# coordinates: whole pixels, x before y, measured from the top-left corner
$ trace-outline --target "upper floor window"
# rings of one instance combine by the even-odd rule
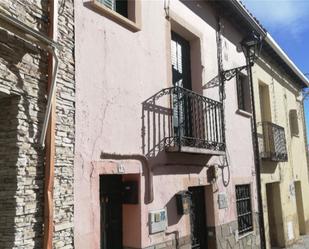
[[[140,0],[92,0],[92,3],[95,8],[101,13],[105,16],[112,20],[129,29],[133,31],[139,31],[141,23],[140,22]]]
[[[260,109],[261,121],[264,122],[272,122],[271,107],[270,90],[268,85],[261,82],[259,82],[259,91]]]
[[[128,18],[128,0],[96,0],[101,3],[108,8],[114,11],[115,11],[121,15],[127,18]]]
[[[296,109],[293,109],[289,111],[290,127],[291,131],[291,135],[294,136],[298,136],[299,134],[298,118],[297,111]]]
[[[248,76],[244,74],[240,73],[238,73],[236,77],[237,91],[238,109],[246,112],[251,113],[252,112],[251,105],[250,91],[249,80]]]

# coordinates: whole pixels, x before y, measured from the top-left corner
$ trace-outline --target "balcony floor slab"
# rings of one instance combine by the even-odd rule
[[[164,149],[168,152],[180,152],[193,154],[197,154],[214,155],[224,155],[226,154],[225,151],[209,150],[211,149],[200,148],[185,146],[181,146],[179,149],[179,146],[169,146]]]

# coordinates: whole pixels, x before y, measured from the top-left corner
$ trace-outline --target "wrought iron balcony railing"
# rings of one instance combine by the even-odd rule
[[[277,125],[270,122],[263,122],[261,123],[262,127],[262,134],[259,134],[259,143],[260,157],[263,159],[267,159],[273,161],[280,162],[286,161],[288,160],[286,144],[285,131],[283,127]]]
[[[181,87],[172,87],[163,89],[142,103],[143,108],[142,123],[143,153],[151,158],[159,152],[164,150],[206,154],[222,154],[225,149],[224,132],[222,126],[222,111],[223,113],[222,103],[216,101],[203,96]]]

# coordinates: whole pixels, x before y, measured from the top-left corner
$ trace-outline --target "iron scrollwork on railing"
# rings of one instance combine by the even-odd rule
[[[287,161],[288,159],[286,144],[285,132],[284,128],[278,125],[274,124],[270,122],[263,122],[259,124],[262,125],[262,132],[264,133],[259,135],[259,143],[260,155],[262,159],[268,159],[272,161],[281,162]]]
[[[143,153],[150,157],[154,157],[159,151],[165,150],[167,147],[180,149],[183,146],[196,148],[200,148],[217,151],[225,151],[225,144],[222,126],[222,115],[223,109],[221,103],[184,88],[178,86],[163,89],[142,103],[143,108],[142,123]]]

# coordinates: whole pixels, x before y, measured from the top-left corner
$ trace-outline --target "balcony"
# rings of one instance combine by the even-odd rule
[[[263,159],[272,161],[277,162],[283,162],[288,160],[286,144],[285,133],[284,128],[270,122],[263,122],[260,124],[262,127],[262,134],[258,134],[259,144],[260,157]]]
[[[144,154],[149,157],[154,157],[161,151],[219,155],[224,154],[225,149],[224,132],[222,125],[222,111],[223,113],[222,103],[216,101],[203,96],[181,87],[172,87],[163,89],[142,103],[143,108],[142,123],[142,136],[143,142],[142,146]]]

